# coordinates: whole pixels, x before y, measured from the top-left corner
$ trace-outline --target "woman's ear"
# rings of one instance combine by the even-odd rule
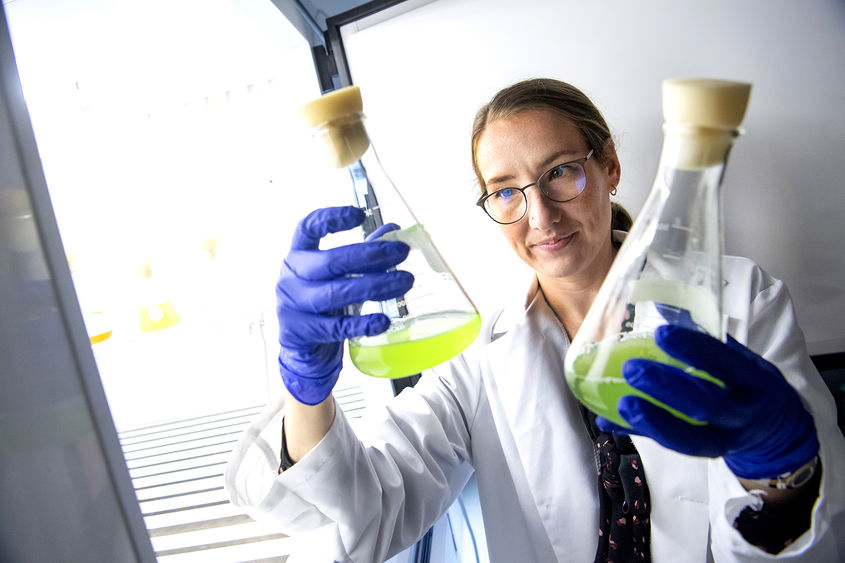
[[[603,166],[605,167],[609,182],[610,187],[613,188],[619,184],[621,176],[621,166],[616,152],[615,145],[612,138],[608,138],[603,147],[603,155],[604,159]]]

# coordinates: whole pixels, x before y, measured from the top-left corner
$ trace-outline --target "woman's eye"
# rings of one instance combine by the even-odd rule
[[[550,181],[559,180],[567,180],[572,177],[573,171],[573,166],[566,164],[561,164],[560,166],[556,166],[550,170],[547,174],[546,178]]]
[[[506,188],[496,191],[493,196],[501,200],[505,200],[509,199],[513,196],[514,188]]]
[[[555,179],[560,178],[569,174],[570,170],[569,171],[569,166],[565,165],[560,165],[550,170],[549,175],[549,179]]]

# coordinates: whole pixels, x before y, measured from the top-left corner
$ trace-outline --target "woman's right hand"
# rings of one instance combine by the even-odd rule
[[[390,321],[384,314],[344,315],[344,307],[370,300],[379,301],[399,297],[413,286],[413,275],[404,271],[386,271],[403,261],[409,253],[408,245],[399,241],[376,241],[359,243],[327,250],[319,250],[319,240],[327,234],[346,230],[359,226],[366,216],[361,209],[349,206],[318,209],[303,219],[296,228],[290,251],[284,262],[276,288],[280,349],[279,361],[281,377],[289,393],[298,401],[307,405],[318,405],[330,395],[341,370],[344,339],[359,336],[371,336],[386,331]]]

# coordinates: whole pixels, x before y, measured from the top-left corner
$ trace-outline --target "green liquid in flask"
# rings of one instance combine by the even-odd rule
[[[676,416],[692,424],[701,425],[706,423],[695,420],[630,386],[622,377],[622,367],[625,361],[634,358],[643,358],[657,361],[680,368],[688,373],[722,386],[719,380],[700,370],[695,369],[665,353],[653,340],[653,335],[644,335],[637,337],[629,337],[621,341],[614,338],[602,341],[576,357],[566,374],[569,384],[575,394],[589,409],[621,426],[630,427],[618,413],[617,404],[622,395],[633,395],[641,397],[667,410]]]
[[[480,314],[455,311],[447,311],[409,319],[397,327],[393,327],[386,332],[376,336],[356,339],[349,342],[349,352],[352,361],[359,371],[374,377],[395,378],[408,376],[433,367],[450,359],[460,353],[475,339],[480,329]]]

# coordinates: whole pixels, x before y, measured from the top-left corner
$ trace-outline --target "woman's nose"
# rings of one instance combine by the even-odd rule
[[[562,213],[559,206],[544,196],[536,186],[531,189],[526,190],[525,194],[527,199],[529,222],[530,227],[541,230],[545,230],[559,221]]]

